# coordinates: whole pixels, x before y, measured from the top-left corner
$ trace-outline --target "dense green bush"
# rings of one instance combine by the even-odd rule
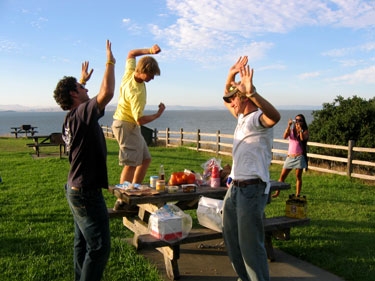
[[[341,96],[339,96],[331,103],[324,103],[322,110],[313,111],[312,116],[313,114],[314,119],[309,127],[311,141],[330,144],[347,145],[349,140],[356,140],[356,146],[367,147],[375,147],[375,98],[368,100],[355,96],[351,98],[345,99]]]
[[[323,109],[315,111],[312,114],[314,119],[309,126],[310,137],[310,141],[315,142],[347,146],[349,141],[350,140],[354,140],[357,147],[375,147],[375,98],[367,100],[356,96],[345,99],[341,96],[337,96],[333,103],[323,103]],[[330,151],[330,155],[341,156],[346,156],[344,151]],[[326,154],[328,152],[321,148],[315,148],[310,152]]]

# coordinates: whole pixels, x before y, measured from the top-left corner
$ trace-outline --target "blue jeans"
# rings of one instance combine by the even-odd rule
[[[268,195],[264,194],[266,183],[258,183],[260,184],[249,185],[245,187],[238,187],[234,185],[228,190],[224,199],[223,208],[223,235],[228,254],[234,269],[242,281],[269,281],[269,274],[267,256],[266,250],[264,244],[264,228],[263,224],[264,210],[268,199]]]
[[[109,218],[107,208],[102,193],[101,189],[89,190],[74,190],[68,185],[65,186],[67,200],[73,215],[75,227],[74,246],[74,259],[75,281],[99,281],[103,274],[110,252],[110,239]]]

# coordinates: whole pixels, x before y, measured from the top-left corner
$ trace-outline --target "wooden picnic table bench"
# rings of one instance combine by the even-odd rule
[[[25,134],[26,138],[27,137],[29,133],[31,136],[35,136],[33,135],[39,132],[35,130],[37,127],[29,125],[22,125],[19,127],[11,127],[11,134],[14,134],[16,139],[17,137],[18,139],[18,135],[21,134]]]
[[[65,143],[62,138],[62,133],[53,133],[49,135],[38,135],[30,136],[27,138],[35,140],[33,141],[35,142],[27,144],[28,147],[32,147],[35,151],[37,156],[39,157],[40,155],[40,149],[41,147],[54,146],[59,146],[60,158],[61,158],[63,153],[66,153],[66,148]]]
[[[180,256],[180,245],[185,244],[218,239],[222,238],[222,233],[203,227],[192,229],[186,238],[173,243],[169,243],[163,240],[158,239],[149,234],[148,225],[148,221],[151,214],[168,202],[172,202],[183,210],[196,209],[200,197],[203,196],[219,199],[223,199],[227,191],[226,187],[213,188],[207,187],[197,187],[196,192],[186,193],[181,191],[174,193],[163,193],[152,195],[139,196],[129,195],[125,193],[120,189],[110,185],[109,191],[130,206],[138,206],[138,213],[130,212],[126,210],[124,212],[109,210],[109,215],[111,218],[123,216],[123,225],[134,233],[131,243],[138,249],[150,248],[154,248],[163,254],[167,274],[170,279],[175,280],[179,279],[180,275],[178,265],[178,260]],[[264,222],[265,238],[265,245],[270,262],[275,260],[272,242],[272,238],[283,240],[290,240],[290,229],[295,226],[304,225],[309,223],[310,219],[298,219],[281,216],[282,217],[265,218]],[[271,188],[270,193],[276,189],[281,190],[290,189],[290,184],[275,181],[271,181]]]

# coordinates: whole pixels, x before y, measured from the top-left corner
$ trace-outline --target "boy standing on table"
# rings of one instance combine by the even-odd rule
[[[223,98],[228,109],[238,120],[234,135],[232,156],[233,160],[230,177],[232,181],[224,199],[223,210],[223,234],[229,257],[233,266],[241,281],[269,281],[269,274],[267,256],[264,244],[264,236],[263,217],[270,187],[269,167],[272,157],[273,127],[280,119],[280,114],[274,107],[257,92],[253,84],[253,70],[247,65],[248,59],[247,56],[241,58],[230,68],[225,87],[225,93]],[[241,81],[236,83],[235,79],[236,73],[240,73]]]
[[[88,91],[84,86],[91,76],[93,70],[88,71],[88,62],[82,63],[81,79],[78,83],[75,77],[65,77],[59,81],[54,92],[54,98],[63,110],[68,110],[63,126],[63,136],[69,155],[70,169],[65,187],[67,200],[73,215],[75,228],[74,243],[74,260],[75,280],[99,281],[103,274],[110,252],[110,238],[109,219],[106,205],[102,193],[102,188],[108,189],[108,182],[106,160],[107,153],[104,135],[98,121],[104,114],[105,108],[114,95],[115,82],[114,67],[116,62],[111,50],[111,43],[107,39],[106,48],[107,60],[103,79],[98,95],[90,99],[88,95]]]
[[[119,165],[123,167],[120,177],[120,183],[129,182],[135,184],[142,184],[148,168],[151,162],[151,157],[146,143],[141,133],[141,126],[153,121],[161,116],[165,109],[165,105],[160,103],[157,110],[154,114],[146,115],[144,113],[147,97],[146,84],[154,79],[155,75],[160,75],[160,71],[158,63],[152,56],[161,52],[160,47],[156,44],[150,48],[129,50],[127,58],[125,68],[120,87],[120,94],[117,107],[113,117],[112,130],[119,145]],[[114,209],[127,207],[119,199],[115,205]],[[142,56],[137,63],[136,58]]]

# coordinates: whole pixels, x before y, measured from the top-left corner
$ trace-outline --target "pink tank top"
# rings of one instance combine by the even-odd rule
[[[290,130],[289,141],[288,154],[302,154],[303,152],[303,150],[297,138],[294,134],[294,130],[292,129]]]

